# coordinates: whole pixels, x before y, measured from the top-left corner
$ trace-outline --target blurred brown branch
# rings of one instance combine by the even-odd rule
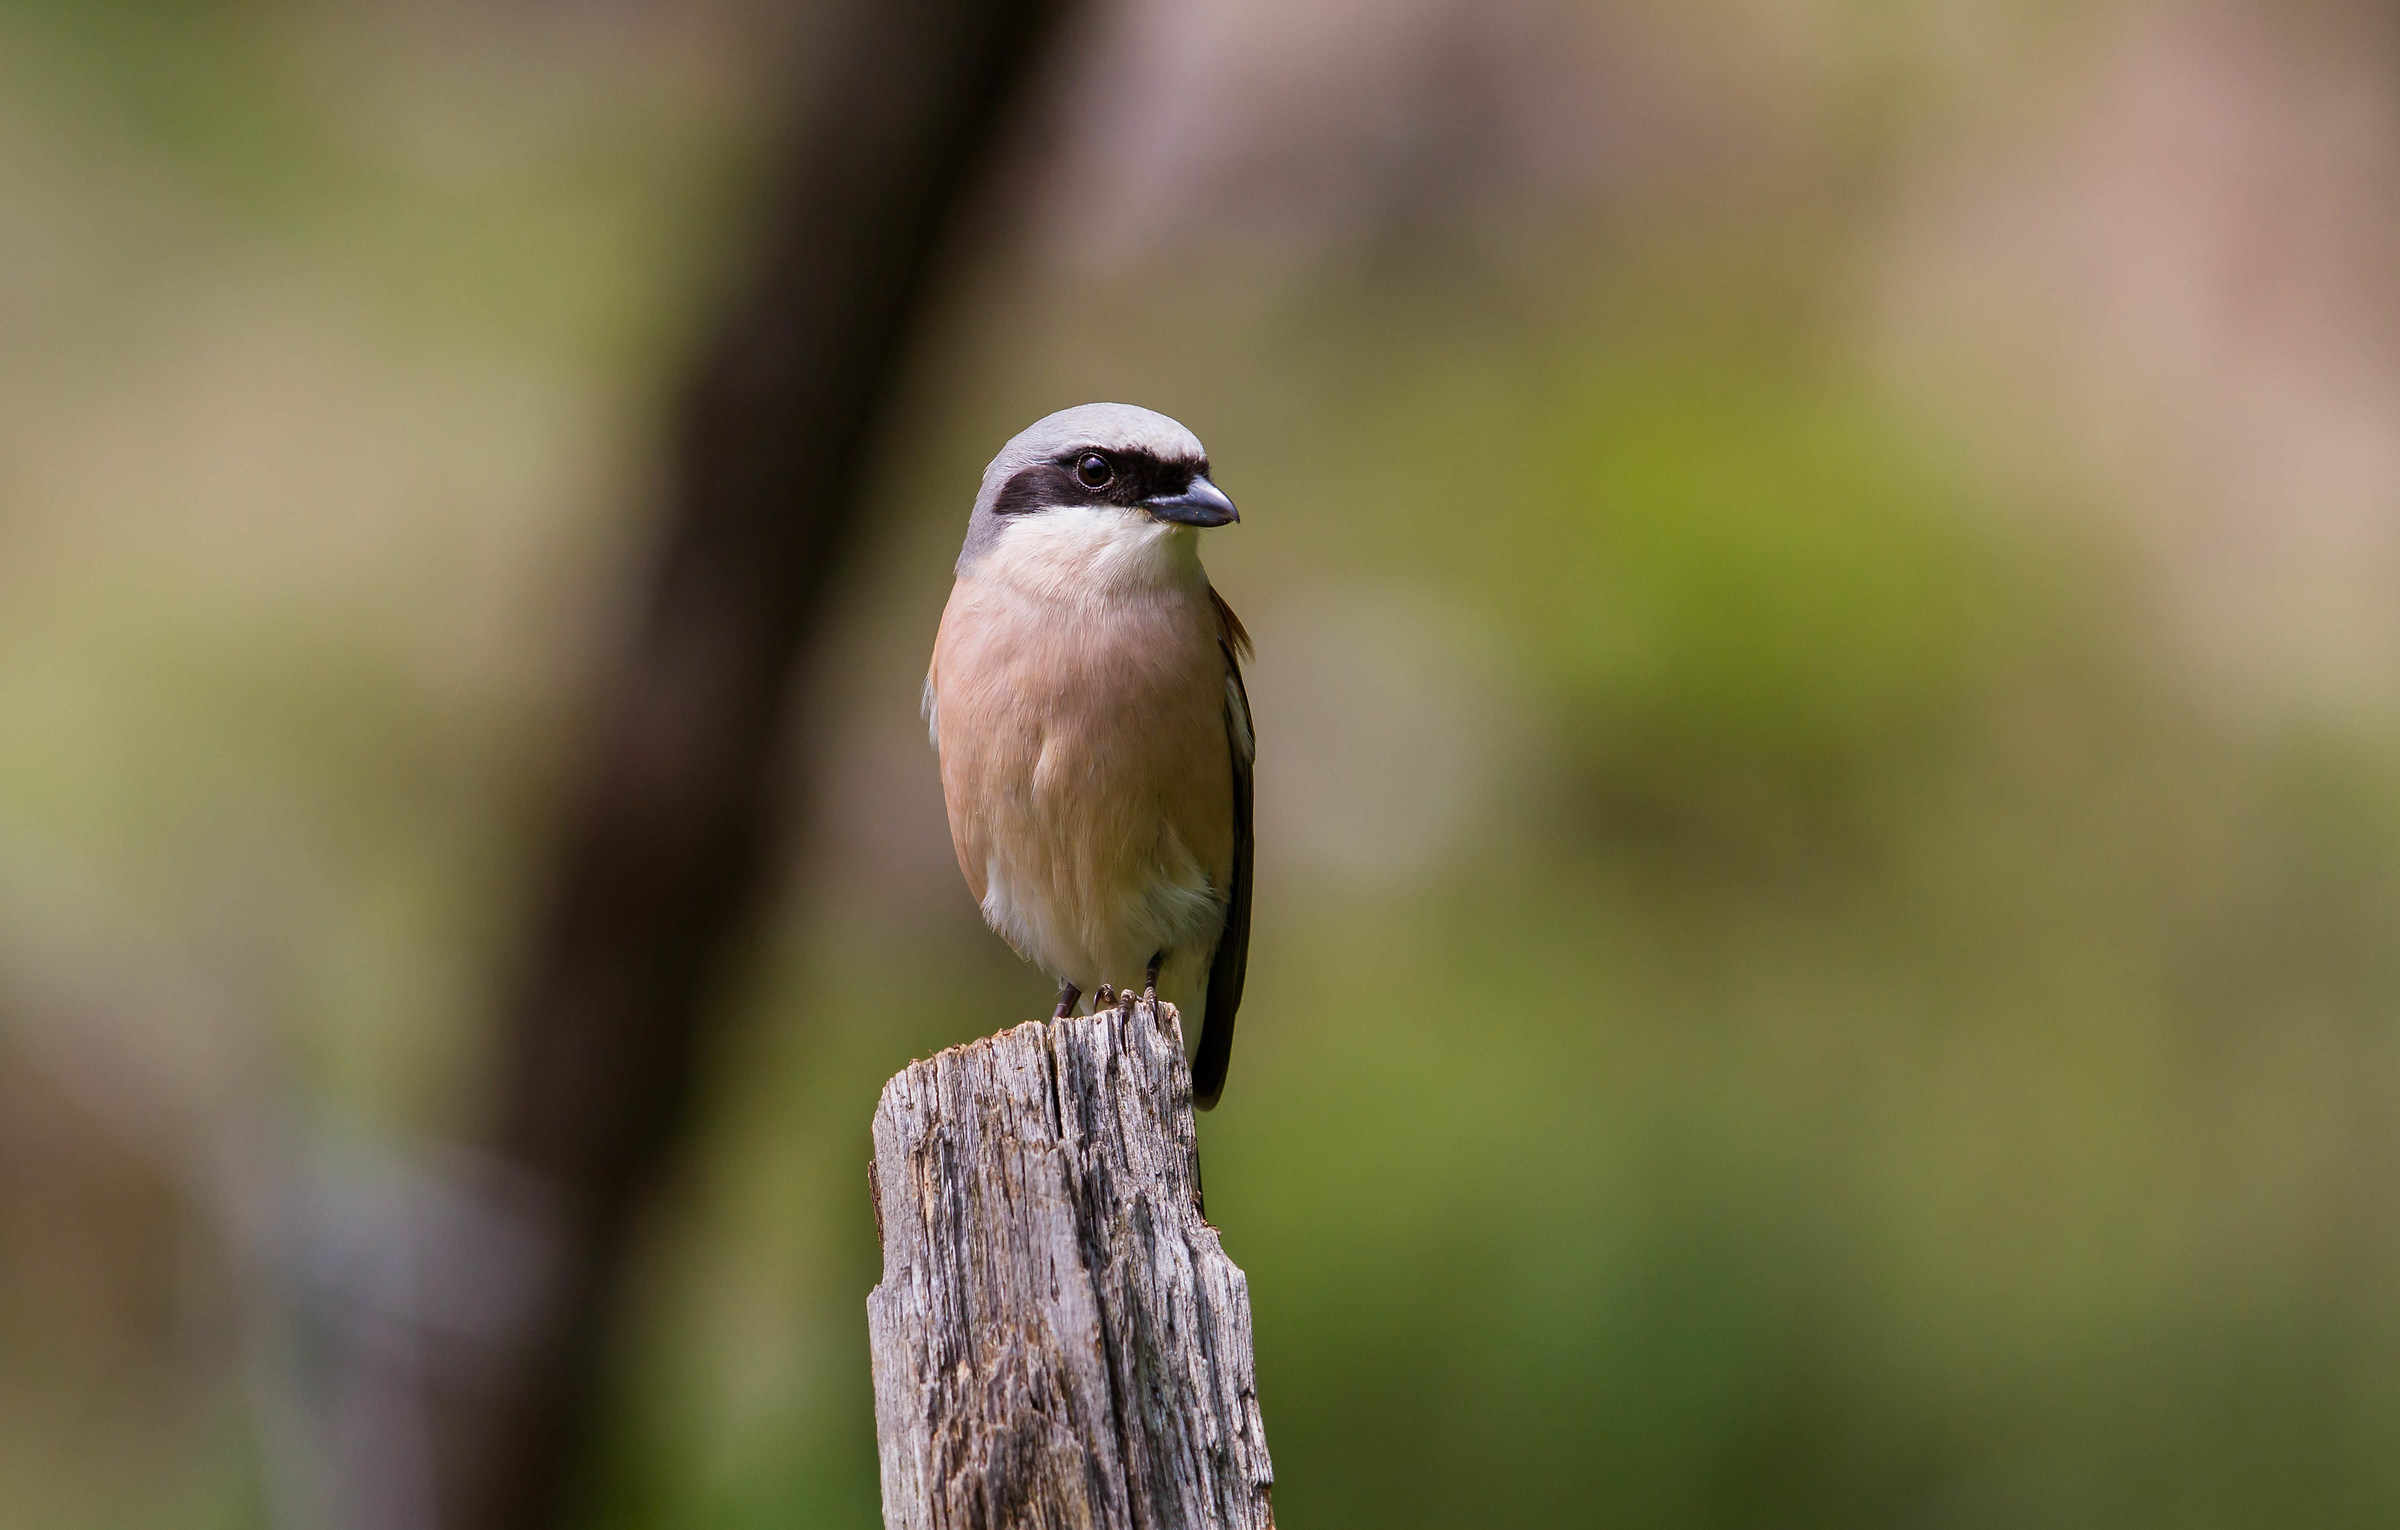
[[[854,538],[867,453],[945,224],[987,152],[1008,101],[1060,6],[1056,0],[883,0],[853,7],[820,56],[819,80],[774,187],[763,265],[702,360],[681,413],[668,518],[642,621],[598,708],[564,818],[553,879],[508,1016],[495,1148],[537,1188],[548,1238],[521,1332],[490,1338],[472,1364],[447,1366],[438,1382],[433,1427],[443,1524],[482,1530],[561,1523],[567,1512],[576,1445],[589,1414],[608,1311],[640,1195],[685,1128],[716,975],[758,899],[783,701],[826,591]]]

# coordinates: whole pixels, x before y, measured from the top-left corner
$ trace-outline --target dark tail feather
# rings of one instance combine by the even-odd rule
[[[1204,1021],[1202,1037],[1193,1066],[1194,1101],[1196,1108],[1202,1111],[1213,1110],[1221,1097],[1229,1065],[1234,1018],[1230,1008],[1220,1015],[1212,1004],[1211,1011]]]
[[[1250,932],[1252,876],[1247,834],[1238,851],[1226,921],[1209,971],[1202,1033],[1193,1064],[1194,1103],[1202,1112],[1215,1108],[1225,1084],[1237,1014],[1245,981]],[[1236,776],[1243,824],[1249,823],[1247,771]]]

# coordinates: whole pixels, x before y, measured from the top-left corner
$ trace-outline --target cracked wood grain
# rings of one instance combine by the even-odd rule
[[[1256,1396],[1247,1283],[1200,1212],[1190,1080],[1174,1006],[1137,1004],[1052,1023],[1030,1023],[913,1064],[887,1083],[875,1115],[873,1185],[885,1255],[884,1277],[868,1299],[885,1524],[899,1530],[1271,1530],[1271,1472]]]

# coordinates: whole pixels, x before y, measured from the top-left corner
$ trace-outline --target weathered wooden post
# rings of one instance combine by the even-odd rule
[[[887,1083],[873,1120],[873,1183],[885,1261],[883,1280],[868,1298],[885,1525],[902,1530],[1271,1530],[1271,1473],[1256,1396],[1247,1282],[1201,1214],[1190,1082],[1175,1008],[1127,1002],[1084,1017],[1026,1024],[911,1065]]]

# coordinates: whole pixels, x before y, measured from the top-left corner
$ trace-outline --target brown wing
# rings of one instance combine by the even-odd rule
[[[1225,921],[1209,971],[1201,1039],[1193,1065],[1194,1099],[1199,1110],[1212,1110],[1221,1096],[1228,1068],[1235,1020],[1245,984],[1252,900],[1254,733],[1240,663],[1252,651],[1249,636],[1234,613],[1212,587],[1209,594],[1220,619],[1220,643],[1226,662],[1226,734],[1232,768],[1234,848]]]

